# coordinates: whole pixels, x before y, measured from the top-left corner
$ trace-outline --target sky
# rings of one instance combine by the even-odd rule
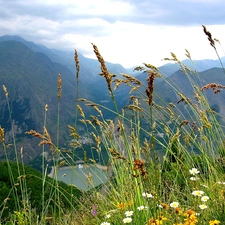
[[[106,62],[118,63],[128,68],[144,63],[148,63],[158,66],[167,63],[163,58],[170,58],[170,52],[175,53],[180,60],[185,59],[185,49],[188,49],[193,59],[216,59],[217,56],[214,50],[210,45],[206,35],[203,32],[202,25],[206,26],[207,30],[211,32],[213,38],[219,39],[220,43],[216,44],[220,57],[224,56],[225,34],[225,0],[175,0],[171,1],[167,0],[0,0],[0,36],[7,35],[18,35],[27,40],[35,43],[44,45],[49,48],[68,51],[74,51],[74,49],[86,57],[91,58],[95,58],[91,43],[96,44]]]

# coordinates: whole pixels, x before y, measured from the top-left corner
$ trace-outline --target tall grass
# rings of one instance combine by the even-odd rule
[[[83,145],[79,141],[81,137],[76,129],[79,122],[83,124],[88,134],[94,142],[87,151],[92,151],[93,158],[87,160],[86,155],[87,148],[84,150],[83,162],[85,167],[98,166],[94,157],[95,152],[98,152],[99,161],[103,162],[107,173],[107,182],[95,189],[92,178],[92,174],[87,174],[87,184],[89,191],[83,193],[79,199],[74,199],[71,192],[67,199],[71,209],[66,209],[62,204],[59,197],[65,193],[58,188],[57,172],[63,165],[74,166],[75,150],[71,155],[62,153],[58,142],[54,145],[44,122],[44,134],[32,130],[27,133],[40,138],[40,145],[49,145],[51,152],[55,158],[54,172],[56,181],[52,183],[52,191],[48,200],[42,194],[42,210],[40,214],[31,214],[32,209],[28,207],[29,217],[27,215],[27,207],[18,207],[6,221],[10,224],[49,224],[48,217],[52,224],[99,224],[103,225],[128,223],[135,224],[157,225],[161,224],[182,225],[208,224],[212,225],[225,223],[225,178],[224,164],[225,160],[224,135],[224,127],[220,121],[223,116],[211,109],[206,93],[211,87],[216,93],[223,89],[223,85],[214,83],[203,86],[198,71],[192,71],[178,59],[175,54],[171,52],[171,58],[165,58],[179,64],[181,70],[192,88],[192,96],[187,96],[184,86],[179,86],[171,79],[160,73],[159,69],[152,65],[146,63],[134,69],[146,74],[146,82],[142,82],[127,74],[122,74],[122,78],[110,73],[100,52],[96,45],[92,44],[93,49],[100,64],[101,71],[100,75],[105,79],[108,90],[115,109],[110,109],[85,99],[78,99],[76,106],[75,126],[69,125],[71,135],[74,139],[74,150],[79,145]],[[170,102],[166,102],[155,89],[155,81],[160,79],[167,83],[177,98]],[[116,90],[122,86],[130,86],[130,93],[125,97],[131,101],[121,110],[118,105],[115,96]],[[91,107],[97,112],[99,117],[92,115],[90,119],[86,117],[85,112],[81,107],[85,105]],[[219,58],[214,41],[210,32],[203,25],[203,30]],[[79,69],[80,71],[78,55],[75,51],[76,77],[78,87]],[[58,120],[57,141],[59,138],[60,126],[60,102],[58,101]],[[46,177],[45,165],[43,162],[42,191],[44,192]],[[105,109],[114,113],[115,118],[105,118],[104,113]],[[61,87],[62,79],[58,77],[58,100],[62,94]],[[23,199],[29,203],[25,182],[23,188]],[[4,134],[4,129],[0,128],[1,143],[5,149]],[[49,210],[51,200],[55,203],[53,210]],[[107,152],[107,159],[101,154],[104,148]],[[186,56],[194,63],[187,49]],[[11,182],[13,187],[15,181],[12,177]],[[59,161],[59,156],[64,159]],[[20,174],[26,174],[23,170]],[[76,207],[72,206],[76,202]]]

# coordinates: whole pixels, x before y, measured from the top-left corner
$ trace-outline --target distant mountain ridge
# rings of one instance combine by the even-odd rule
[[[79,54],[80,65],[79,82],[79,86],[77,87],[75,76],[75,66],[73,52],[64,52],[56,50],[51,50],[44,46],[35,44],[25,40],[18,36],[4,36],[0,38],[0,86],[5,85],[9,93],[9,103],[11,112],[7,109],[7,102],[3,90],[0,90],[0,124],[5,130],[7,142],[12,143],[12,137],[11,124],[12,122],[18,144],[18,149],[23,146],[25,160],[28,162],[40,154],[41,149],[38,145],[38,140],[24,134],[27,130],[34,129],[41,133],[43,129],[44,113],[44,108],[47,103],[49,107],[47,114],[47,126],[54,142],[56,138],[58,109],[57,88],[57,77],[59,73],[63,81],[62,86],[62,96],[60,102],[60,117],[62,122],[60,124],[60,139],[59,144],[63,145],[70,140],[68,128],[69,124],[74,125],[76,94],[77,88],[79,93],[79,98],[83,98],[103,105],[107,108],[113,109],[113,105],[109,94],[105,80],[99,75],[100,71],[99,62],[93,59],[89,59]],[[214,60],[201,60],[196,62],[196,69],[201,70],[205,68],[210,68],[203,72],[199,72],[204,84],[208,82],[219,82],[223,83],[224,77],[222,69],[214,67],[220,64]],[[190,86],[179,70],[179,65],[175,64],[166,64],[158,69],[172,80],[176,81],[178,85],[184,86],[187,92]],[[129,101],[129,88],[123,84],[115,93],[119,109],[123,108]],[[173,100],[178,97],[169,90],[166,82],[162,81],[155,84],[155,90],[162,98]],[[119,75],[121,73],[131,73],[119,64],[107,63],[109,72]],[[223,105],[224,95],[220,95],[214,103],[214,94],[210,99],[211,104],[215,106],[219,112],[225,112]],[[84,111],[89,119],[89,115],[98,112],[87,106]],[[146,74],[139,73],[134,75],[146,83]],[[105,118],[115,119],[115,115],[104,110]],[[77,128],[82,134],[83,128],[78,126]],[[188,61],[184,61],[185,64],[192,68]],[[0,148],[0,155],[4,151]],[[10,121],[10,113],[11,113],[12,121]]]
[[[62,95],[60,105],[60,145],[67,141],[72,139],[69,137],[68,124],[74,125],[76,95],[77,87],[79,90],[79,98],[84,98],[94,102],[102,104],[106,107],[111,108],[112,104],[110,100],[110,96],[104,79],[97,74],[100,73],[99,61],[88,59],[79,54],[80,65],[79,82],[79,87],[76,84],[73,54],[59,52],[50,50],[43,46],[36,45],[18,37],[4,36],[0,41],[0,84],[6,86],[9,94],[9,102],[11,113],[12,121],[10,121],[10,113],[7,107],[7,102],[3,90],[0,90],[0,124],[5,130],[6,142],[12,143],[12,132],[11,127],[12,123],[17,140],[18,149],[23,147],[24,151],[24,160],[29,161],[39,154],[41,149],[38,145],[38,140],[25,134],[25,132],[32,129],[42,133],[44,120],[44,107],[48,103],[47,122],[47,127],[54,141],[56,140],[58,100],[57,99],[57,77],[60,73],[62,80]],[[108,64],[115,73],[127,72],[121,65]],[[97,114],[91,107],[86,107],[85,110],[88,119],[90,114]],[[13,148],[8,152],[12,152],[11,159],[14,159]],[[0,155],[4,152],[0,148]],[[73,62],[74,71],[72,72],[72,64]]]
[[[33,51],[36,52],[40,52],[44,54],[49,57],[51,61],[59,63],[66,66],[70,69],[73,74],[75,70],[75,64],[73,59],[74,55],[74,51],[62,51],[54,49],[50,49],[43,45],[38,45],[30,41],[28,41],[19,36],[3,35],[5,36],[0,37],[0,42],[3,41],[14,40],[23,43]],[[215,67],[222,68],[221,64],[219,60],[206,59],[200,60],[193,60],[193,63],[190,59],[186,59],[181,62],[189,67],[192,71],[197,70],[195,71],[201,72]],[[93,72],[93,76],[100,72],[99,68],[99,64],[97,60],[84,57],[83,55],[79,53],[79,57],[81,68],[87,68]],[[118,74],[121,73],[128,73],[133,76],[133,68],[128,69],[119,64],[114,64],[109,62],[105,62],[110,72]],[[159,71],[164,75],[168,76],[179,70],[179,65],[174,63],[166,63],[159,67]],[[225,64],[225,56],[221,58],[222,63]]]

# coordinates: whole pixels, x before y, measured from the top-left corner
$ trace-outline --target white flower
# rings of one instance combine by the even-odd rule
[[[199,208],[203,210],[207,208],[208,208],[208,206],[204,204],[200,205],[199,204]]]
[[[141,206],[137,207],[138,210],[141,211],[148,208],[147,206]]]
[[[106,222],[104,222],[99,225],[110,225],[110,223]]]
[[[145,192],[141,194],[143,195],[141,196],[148,198],[154,198],[152,194]]]
[[[210,199],[209,198],[208,196],[202,196],[201,201],[206,202]]]
[[[148,193],[146,195],[147,198],[154,198],[152,194]]]
[[[197,190],[195,191],[194,192],[193,190],[192,195],[197,196],[201,196],[205,193],[203,191]]]
[[[111,216],[111,214],[108,214],[104,217],[106,218],[110,218]]]
[[[190,177],[190,180],[195,181],[200,179],[197,177]]]
[[[171,204],[170,202],[170,207],[175,208],[176,208],[180,205],[179,204],[178,202],[172,202]]]
[[[132,220],[133,219],[129,217],[124,219],[123,218],[123,223],[130,223]]]
[[[163,208],[163,206],[161,204],[157,204],[157,205],[159,208]]]
[[[225,182],[223,182],[219,181],[218,184],[221,184],[225,185]]]
[[[126,217],[129,217],[133,215],[133,211],[126,211],[125,213]]]
[[[191,168],[193,169],[189,170],[190,174],[195,175],[196,175],[201,172],[197,169],[195,168]]]

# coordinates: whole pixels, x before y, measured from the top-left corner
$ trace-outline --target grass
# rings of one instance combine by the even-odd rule
[[[92,44],[101,68],[101,75],[105,80],[115,111],[81,98],[77,101],[75,125],[69,127],[73,141],[73,149],[82,148],[81,138],[76,129],[77,122],[83,123],[89,138],[93,139],[89,151],[93,151],[93,155],[97,153],[99,161],[104,162],[108,176],[107,182],[98,187],[85,192],[77,199],[70,193],[67,199],[69,207],[65,206],[60,198],[64,191],[58,188],[58,182],[57,171],[64,165],[75,166],[74,158],[76,151],[64,154],[59,145],[53,143],[44,122],[44,130],[42,134],[32,130],[27,133],[40,139],[40,143],[43,147],[43,152],[49,151],[54,160],[55,180],[52,184],[49,199],[44,194],[40,196],[42,204],[42,211],[38,213],[30,205],[26,179],[19,179],[22,196],[22,202],[15,188],[16,181],[10,172],[10,179],[17,205],[7,218],[1,217],[1,224],[59,224],[88,225],[95,224],[104,225],[129,223],[134,224],[156,225],[163,224],[167,225],[224,224],[225,220],[225,172],[224,163],[225,159],[224,134],[224,127],[219,121],[220,115],[211,109],[205,93],[210,87],[216,92],[224,87],[219,84],[210,84],[201,87],[201,78],[196,71],[192,71],[186,66],[172,53],[171,60],[179,64],[184,75],[188,77],[193,90],[193,97],[189,98],[184,93],[185,87],[179,87],[152,65],[148,63],[134,69],[145,73],[147,82],[143,83],[136,78],[126,74],[119,78],[109,72],[101,55],[96,45]],[[154,83],[156,78],[165,80],[179,99],[168,103],[155,94]],[[130,87],[130,104],[120,110],[117,104],[115,96],[116,89],[125,84]],[[60,122],[60,99],[62,92],[61,88],[62,80],[59,75],[58,80],[58,122],[57,138],[59,138]],[[86,105],[93,108],[98,114],[90,119],[85,116],[82,105]],[[42,177],[42,193],[45,190],[47,164],[46,166],[43,153]],[[96,165],[95,158],[87,159],[86,154],[87,149],[83,148],[84,157],[83,158],[84,166]],[[5,150],[9,171],[11,167],[7,155],[6,144],[4,138],[4,129],[0,128],[1,142]],[[75,52],[77,87],[79,83],[79,54]],[[203,27],[211,45],[217,52],[214,40],[210,32]],[[103,110],[113,111],[117,119],[104,118]],[[6,209],[8,200],[6,195],[1,207],[1,213]],[[18,165],[18,175],[23,177],[27,172]],[[90,173],[87,177],[87,185],[92,186],[92,177]],[[190,54],[186,49],[186,56],[192,61]],[[7,101],[8,97],[7,89],[3,86]],[[107,161],[102,151],[107,150]],[[50,208],[49,202],[53,202],[54,207]],[[82,119],[78,121],[79,115]],[[49,149],[45,149],[48,145]]]

